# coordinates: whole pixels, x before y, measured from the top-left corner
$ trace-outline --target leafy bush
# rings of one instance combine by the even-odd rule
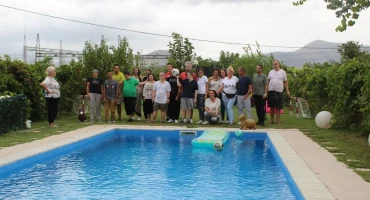
[[[0,127],[0,134],[6,133],[12,131],[23,129],[26,127],[27,111],[28,107],[27,100],[23,95],[20,95],[11,97],[4,98],[0,98],[0,122],[1,120]]]

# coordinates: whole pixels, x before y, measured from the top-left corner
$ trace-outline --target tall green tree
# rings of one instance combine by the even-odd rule
[[[113,55],[113,59],[114,63],[116,63],[120,65],[121,71],[131,71],[134,65],[134,60],[133,49],[131,49],[128,41],[126,37],[122,38],[124,39],[121,39],[117,48],[113,47],[112,46]]]
[[[359,18],[359,13],[364,10],[365,10],[370,7],[370,1],[368,0],[324,0],[327,5],[327,9],[332,10],[334,10],[337,18],[342,18],[341,23],[335,30],[338,32],[338,31],[342,32],[346,30],[348,26],[352,26],[355,25],[355,21]],[[302,5],[308,0],[299,0],[292,3],[296,6]]]
[[[186,61],[191,61],[192,57],[195,53],[194,52],[194,47],[188,38],[183,38],[180,34],[176,33],[172,33],[173,40],[172,42],[170,41],[168,46],[170,55],[167,60],[172,64],[173,64],[175,68],[183,69],[183,66]]]
[[[338,53],[340,53],[342,62],[346,60],[352,59],[358,57],[363,53],[361,50],[362,45],[358,42],[352,41],[347,41],[349,42],[339,45],[338,46]]]
[[[228,52],[221,51],[220,54],[219,60],[221,67],[226,68],[231,64],[235,62],[239,59],[240,59],[240,57],[239,53],[231,53],[227,51]]]

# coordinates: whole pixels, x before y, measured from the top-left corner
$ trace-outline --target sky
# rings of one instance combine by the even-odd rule
[[[366,45],[370,45],[370,9],[362,12],[354,27],[350,27],[346,32],[335,32],[335,28],[339,25],[340,19],[336,18],[334,11],[326,10],[326,3],[322,0],[310,0],[303,6],[296,7],[292,5],[292,0],[140,0],[66,0],[62,1],[50,0],[0,0],[0,4],[40,13],[92,23],[121,28],[160,34],[169,35],[173,32],[179,33],[184,37],[229,42],[268,45],[301,47],[315,40],[343,43],[352,39]],[[7,54],[21,59],[23,52],[23,38],[26,34],[28,46],[36,46],[36,34],[40,34],[41,47],[59,49],[59,41],[63,40],[63,49],[82,51],[85,42],[89,41],[99,43],[102,34],[108,39],[109,44],[117,45],[118,35],[127,37],[131,47],[136,52],[140,51],[144,54],[161,49],[166,49],[171,38],[148,35],[74,23],[0,7],[0,55]],[[218,59],[220,50],[243,53],[243,46],[192,41],[196,54],[206,58]],[[297,49],[260,47],[263,53],[267,53],[275,51],[292,51]]]

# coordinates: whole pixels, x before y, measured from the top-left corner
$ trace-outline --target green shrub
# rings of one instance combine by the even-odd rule
[[[24,129],[26,128],[27,111],[28,107],[27,98],[22,95],[18,95],[16,96],[5,98],[0,98],[0,130],[0,134],[1,134],[13,131]]]

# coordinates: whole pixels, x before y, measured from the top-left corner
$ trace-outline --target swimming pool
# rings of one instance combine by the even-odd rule
[[[178,131],[150,130],[126,130],[115,129],[105,133],[26,159],[0,167],[0,198],[19,199],[67,199],[71,198],[80,199],[105,199],[109,198],[118,199],[208,199],[304,199],[287,171],[275,149],[265,133],[244,134],[243,137],[237,137],[232,133],[223,151],[215,151],[211,149],[192,148],[191,141],[196,136],[190,135],[180,135]],[[198,132],[198,136],[203,132]]]

